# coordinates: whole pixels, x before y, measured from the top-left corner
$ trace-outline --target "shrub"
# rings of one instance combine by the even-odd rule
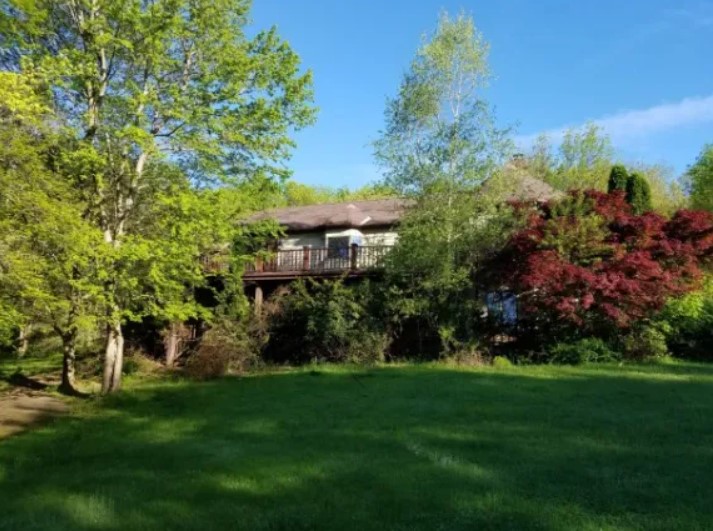
[[[617,361],[621,359],[621,355],[610,348],[609,345],[602,340],[597,338],[586,338],[575,342],[567,343],[558,343],[549,349],[549,358],[552,363],[577,365],[583,363],[606,362]]]
[[[186,363],[186,371],[189,375],[198,379],[205,379],[216,378],[224,375],[228,372],[247,372],[260,364],[260,350],[263,339],[263,334],[259,321],[252,319],[237,320],[223,319],[213,325],[202,337],[194,353],[190,355]]]
[[[492,361],[492,365],[497,368],[503,368],[512,367],[513,365],[511,361],[507,358],[502,356],[495,356]]]
[[[669,351],[667,346],[666,335],[661,327],[650,324],[638,327],[622,339],[623,349],[627,358],[635,360],[642,360],[650,358],[662,358],[669,355]]]
[[[125,357],[122,368],[124,374],[128,375],[139,374],[137,375],[154,373],[163,369],[163,366],[155,360],[148,356],[146,352],[137,348],[126,349]],[[96,359],[96,356],[90,356],[90,362],[92,357]]]
[[[202,345],[197,352],[190,356],[185,366],[186,373],[192,378],[200,380],[208,380],[222,377],[228,373],[230,359],[229,354],[212,343],[207,345]]]
[[[699,359],[713,360],[713,275],[709,275],[703,283],[701,289],[679,298],[670,300],[657,319],[657,324],[666,336],[667,343],[672,353],[678,356]]]
[[[553,337],[567,337],[584,332],[586,336],[614,338],[633,330],[638,323],[652,319],[671,297],[679,296],[696,288],[702,271],[713,253],[713,215],[705,212],[679,211],[670,221],[652,212],[634,216],[620,193],[606,194],[594,191],[573,191],[568,198],[555,204],[537,206],[528,212],[527,227],[516,233],[491,269],[498,272],[495,279],[498,286],[506,286],[518,296],[519,328],[544,342]]]
[[[289,291],[278,294],[269,301],[265,315],[268,338],[264,353],[267,360],[282,363],[304,363],[315,361],[370,363],[383,360],[388,346],[388,339],[382,327],[366,308],[366,295],[368,287],[363,284],[356,286],[346,286],[342,280],[320,282],[310,280],[295,282]]]
[[[387,334],[376,331],[366,331],[362,334],[353,336],[348,342],[346,346],[346,361],[350,363],[363,364],[374,364],[384,362],[386,353],[389,347],[390,339]]]

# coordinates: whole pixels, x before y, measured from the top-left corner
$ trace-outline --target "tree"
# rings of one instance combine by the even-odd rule
[[[651,189],[648,182],[645,177],[638,173],[632,173],[629,177],[626,183],[626,200],[631,206],[633,211],[636,215],[652,211]]]
[[[596,124],[591,124],[579,129],[569,129],[565,131],[556,155],[552,153],[549,138],[545,135],[541,135],[533,147],[529,157],[530,163],[535,169],[534,176],[543,180],[557,189],[563,191],[586,188],[606,190],[613,154],[613,150],[610,139]]]
[[[121,0],[105,3],[97,0],[27,1],[9,0],[2,14],[3,37],[8,44],[10,67],[36,73],[50,88],[59,113],[76,132],[77,146],[63,161],[70,169],[88,207],[85,216],[100,229],[108,249],[103,293],[107,308],[105,317],[107,341],[104,358],[103,393],[120,387],[123,352],[122,322],[132,317],[126,287],[137,283],[141,268],[124,267],[136,262],[134,254],[144,247],[141,223],[137,223],[137,198],[145,189],[146,172],[152,161],[165,160],[180,167],[194,183],[237,181],[255,176],[282,177],[288,173],[282,164],[293,144],[289,136],[291,129],[305,126],[313,120],[310,73],[300,74],[298,58],[272,28],[249,39],[244,30],[250,4],[245,0],[159,0],[149,3],[138,0]]]
[[[689,167],[686,173],[686,176],[689,182],[692,207],[698,209],[708,210],[713,212],[713,144],[704,147],[694,164]]]
[[[519,297],[523,328],[531,335],[597,335],[614,339],[661,310],[668,299],[691,291],[697,287],[703,271],[713,260],[713,214],[681,210],[669,220],[655,213],[634,214],[621,192],[606,194],[593,191],[574,191],[562,202],[526,211],[527,226],[512,237],[507,247],[493,265],[498,283],[508,285]]]
[[[674,178],[674,173],[672,168],[665,165],[657,164],[653,164],[635,163],[630,166],[633,173],[637,173],[643,176],[648,183],[651,191],[651,205],[653,210],[666,216],[671,216],[678,210],[688,207],[689,203],[680,181]]]
[[[496,175],[510,148],[506,133],[495,127],[491,111],[480,93],[490,77],[487,59],[489,48],[471,18],[462,15],[452,18],[443,13],[434,33],[425,38],[401,84],[397,97],[387,102],[385,128],[375,145],[375,157],[385,171],[385,182],[400,195],[412,198],[413,204],[401,222],[398,247],[391,253],[388,267],[390,282],[389,313],[396,322],[419,320],[418,332],[426,328],[440,335],[444,343],[450,343],[455,334],[465,336],[465,317],[470,315],[463,305],[473,304],[471,276],[473,266],[504,231],[497,228],[502,213],[487,195],[478,191]]]
[[[77,338],[82,330],[91,327],[101,306],[100,285],[96,272],[102,258],[96,253],[100,249],[101,233],[81,217],[85,206],[56,161],[64,141],[62,131],[52,126],[53,118],[34,78],[19,74],[0,73],[0,153],[0,296],[0,305],[6,309],[5,318],[12,327],[21,329],[28,322],[38,322],[50,325],[61,339],[63,348],[63,365],[60,391],[75,393],[75,354]]]
[[[607,189],[609,193],[616,191],[626,191],[629,176],[627,168],[620,164],[615,164],[611,169]]]

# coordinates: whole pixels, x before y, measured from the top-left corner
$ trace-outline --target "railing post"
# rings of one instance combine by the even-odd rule
[[[350,264],[351,270],[356,270],[358,266],[358,260],[357,262],[358,252],[358,248],[359,248],[358,244],[354,243],[352,243],[350,247]]]
[[[309,246],[304,246],[303,249],[303,258],[302,269],[305,270],[309,270],[310,268],[310,250]]]
[[[255,270],[258,272],[263,272],[264,266],[263,262],[263,258],[259,255],[256,259],[255,264]]]

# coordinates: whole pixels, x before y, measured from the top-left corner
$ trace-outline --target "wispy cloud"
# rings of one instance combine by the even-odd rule
[[[669,19],[675,22],[684,23],[695,27],[704,28],[713,27],[713,2],[706,1],[702,1],[695,4],[684,7],[671,8],[664,11],[664,16]]]
[[[686,98],[678,102],[663,104],[640,110],[628,110],[588,121],[586,123],[594,123],[605,131],[616,145],[623,146],[632,141],[642,139],[658,133],[664,132],[691,125],[696,125],[713,122],[713,94],[706,97],[698,97]],[[517,136],[515,140],[520,147],[529,147],[538,136],[544,133],[557,143],[568,129],[577,128],[583,125],[575,123],[537,133]]]

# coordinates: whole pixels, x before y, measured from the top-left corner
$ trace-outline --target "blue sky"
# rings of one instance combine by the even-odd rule
[[[599,122],[611,136],[621,160],[669,164],[678,175],[695,159],[703,144],[713,142],[713,0],[500,0],[479,1],[413,0],[254,0],[253,22],[256,27],[278,26],[279,32],[301,56],[304,66],[314,72],[316,103],[320,110],[317,124],[297,134],[298,146],[290,163],[295,179],[309,184],[356,187],[379,179],[369,144],[382,128],[385,98],[394,95],[424,33],[433,30],[442,8],[454,14],[462,10],[471,15],[491,46],[490,64],[495,77],[485,94],[502,125],[516,125],[516,140],[524,146],[539,132],[550,132],[555,138],[564,127]]]

